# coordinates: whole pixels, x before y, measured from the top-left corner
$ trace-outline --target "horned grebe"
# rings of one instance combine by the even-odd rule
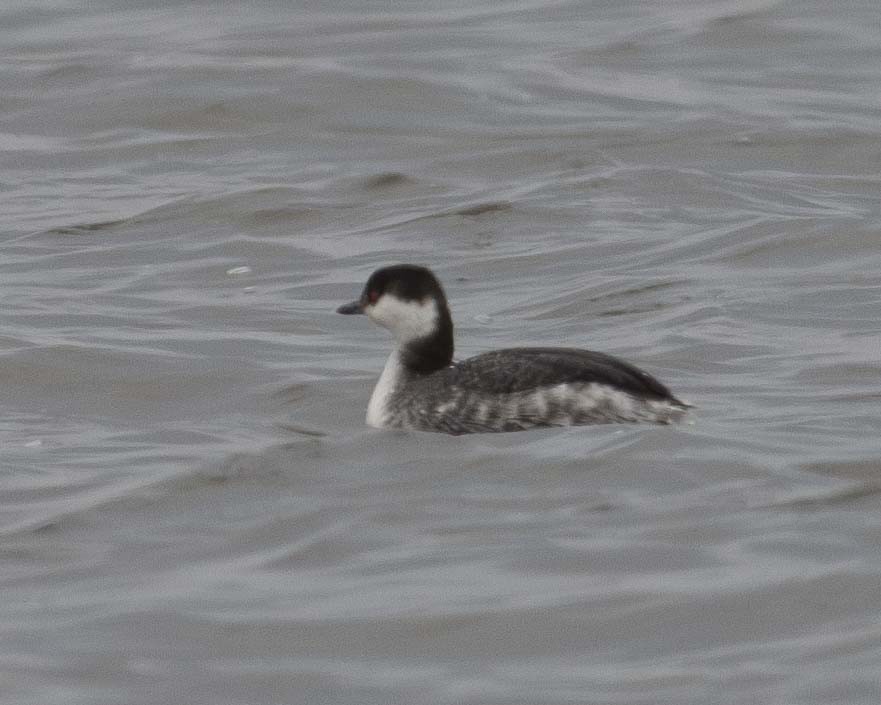
[[[453,324],[444,291],[434,274],[427,268],[407,263],[378,269],[369,278],[360,299],[337,309],[342,314],[366,314],[372,321],[392,331],[396,344],[369,400],[366,422],[373,427],[414,429],[454,434],[517,431],[537,427],[636,422],[668,423],[680,419],[691,405],[678,399],[659,381],[631,364],[602,353],[572,348],[512,348],[485,353],[460,362],[453,362]]]

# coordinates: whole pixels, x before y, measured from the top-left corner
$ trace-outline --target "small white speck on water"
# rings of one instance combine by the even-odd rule
[[[243,293],[248,294],[252,294],[256,292],[256,287],[252,286],[248,286],[243,288]]]
[[[479,314],[474,317],[475,321],[482,324],[487,324],[492,321],[492,317],[488,315],[484,314]]]
[[[43,445],[43,441],[40,439],[33,439],[35,440],[28,441],[24,443],[24,447],[29,448],[41,448]]]
[[[239,276],[251,273],[252,269],[248,266],[238,266],[226,270],[226,274],[230,276]]]

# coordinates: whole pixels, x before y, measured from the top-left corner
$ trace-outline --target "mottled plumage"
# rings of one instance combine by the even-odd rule
[[[606,354],[574,348],[513,348],[485,353],[453,364],[453,326],[443,289],[430,270],[412,265],[398,265],[377,270],[369,279],[360,300],[338,308],[339,313],[366,313],[373,321],[391,330],[397,342],[368,405],[367,422],[376,427],[407,428],[456,434],[523,430],[532,427],[644,421],[664,424],[681,418],[690,405],[677,399],[662,383],[635,366]]]

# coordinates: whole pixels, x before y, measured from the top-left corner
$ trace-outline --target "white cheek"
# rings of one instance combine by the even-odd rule
[[[391,295],[384,295],[375,304],[369,305],[365,308],[365,312],[372,321],[390,330],[398,341],[402,343],[427,336],[435,330],[438,316],[437,306],[434,300],[428,299],[422,302],[414,301],[403,301]]]

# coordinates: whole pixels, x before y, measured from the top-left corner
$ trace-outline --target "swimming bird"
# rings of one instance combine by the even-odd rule
[[[368,403],[366,422],[373,427],[412,429],[456,434],[518,431],[538,427],[637,422],[669,423],[680,419],[691,405],[676,398],[665,385],[634,365],[606,354],[575,348],[535,347],[500,349],[454,363],[453,323],[444,289],[429,268],[411,264],[399,264],[375,270],[370,276],[359,299],[336,309],[340,314],[366,314],[371,321],[391,331],[395,344]]]

